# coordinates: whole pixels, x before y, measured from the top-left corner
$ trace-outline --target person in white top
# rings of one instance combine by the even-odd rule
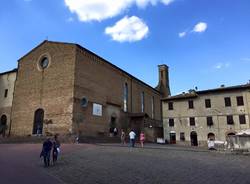
[[[131,147],[134,147],[135,145],[135,139],[136,135],[134,131],[132,129],[129,134],[130,142]]]

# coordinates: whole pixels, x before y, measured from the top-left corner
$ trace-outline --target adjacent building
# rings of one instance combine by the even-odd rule
[[[115,128],[128,130],[134,128],[137,134],[144,129],[148,140],[153,141],[158,137],[163,137],[163,131],[161,105],[161,98],[168,96],[170,94],[168,82],[168,67],[165,65],[159,65],[159,84],[157,88],[153,88],[147,84],[126,72],[92,52],[77,44],[46,41],[44,41],[18,61],[18,69],[11,114],[10,133],[14,136],[22,136],[42,134],[47,135],[59,134],[63,135],[92,136],[106,137]]]
[[[17,70],[15,69],[7,72],[1,73],[0,74],[0,136],[4,136],[7,134],[9,134],[10,126],[11,109],[12,105],[14,89],[16,77],[16,74]]]
[[[201,91],[190,90],[189,93],[185,93],[174,96],[167,97],[162,99],[163,111],[164,138],[170,143],[174,143],[190,145],[194,145],[194,146],[206,144],[208,139],[211,139],[221,141],[225,141],[229,135],[234,135],[238,132],[250,128],[250,122],[249,118],[250,108],[250,83],[245,85],[241,85],[228,87],[222,86],[219,88]]]

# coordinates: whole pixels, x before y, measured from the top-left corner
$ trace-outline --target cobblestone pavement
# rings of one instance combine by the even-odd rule
[[[206,151],[207,150],[180,147],[149,145],[144,149],[138,148],[134,148],[122,147],[115,144],[89,145],[81,145],[63,145],[62,150],[62,154],[57,165],[49,168],[43,168],[41,161],[37,158],[40,151],[40,145],[0,145],[0,173],[1,179],[0,183],[7,184],[21,183],[32,184],[40,183],[47,184],[53,183],[54,184],[117,184],[174,184],[178,183],[189,184],[219,184],[223,183],[246,184],[250,183],[250,156],[225,154]]]
[[[48,172],[58,177],[66,183],[79,184],[81,183],[92,184],[169,184],[181,183],[186,184],[211,184],[220,183],[249,184],[250,182],[250,157],[248,156],[224,154],[197,149],[166,146],[154,146],[150,146],[146,149],[136,148],[121,147],[114,145],[104,145],[100,146],[92,147],[81,149],[62,158],[59,164]]]

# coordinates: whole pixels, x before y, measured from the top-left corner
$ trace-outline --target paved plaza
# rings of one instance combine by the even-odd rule
[[[191,148],[155,145],[147,145],[145,149],[123,147],[116,144],[93,145],[89,144],[69,145],[62,145],[62,153],[60,158],[58,164],[49,168],[44,168],[42,162],[39,158],[39,154],[42,146],[38,144],[0,144],[0,168],[1,184],[17,184],[21,183],[32,184],[81,184],[155,184],[173,184],[177,183],[192,184],[210,184],[219,183],[250,184],[250,156],[226,154]]]

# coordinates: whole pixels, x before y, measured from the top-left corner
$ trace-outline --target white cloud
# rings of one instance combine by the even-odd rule
[[[166,5],[168,5],[175,0],[88,0],[64,0],[64,1],[66,5],[72,13],[76,13],[78,16],[79,20],[84,22],[93,21],[102,21],[102,20],[114,17],[120,14],[126,10],[127,9],[136,4],[139,8],[145,8],[148,4],[155,5],[158,3],[162,3]]]
[[[203,22],[198,22],[200,23],[197,23],[191,31],[185,31],[181,32],[178,34],[180,38],[182,38],[186,36],[191,33],[200,33],[205,32],[208,27],[207,23]]]
[[[220,69],[227,68],[230,66],[230,63],[220,63],[222,62],[218,63],[213,67],[218,70]]]
[[[204,22],[200,22],[194,26],[193,31],[194,32],[200,33],[206,31],[206,30],[208,26],[207,27],[207,23]]]
[[[147,25],[143,22],[143,20],[135,16],[127,17],[126,15],[124,18],[115,23],[115,25],[111,27],[107,27],[105,30],[105,34],[106,34],[112,37],[112,40],[120,42],[133,42],[141,40],[147,36],[149,31],[149,29]]]
[[[168,5],[173,2],[175,1],[173,0],[162,0],[161,2],[166,5]]]
[[[188,34],[186,32],[182,32],[178,34],[180,38],[182,38],[186,36]]]

